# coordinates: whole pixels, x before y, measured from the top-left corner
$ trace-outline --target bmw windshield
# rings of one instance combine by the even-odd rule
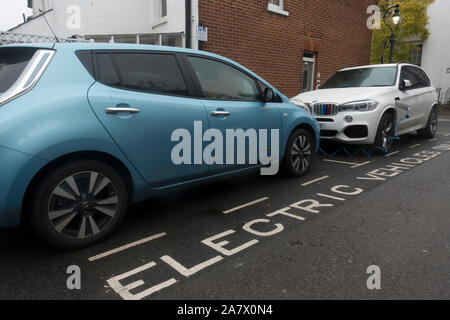
[[[350,88],[363,87],[370,87],[393,86],[395,85],[397,76],[397,67],[370,67],[366,68],[360,68],[340,71],[336,73],[319,88],[322,89]]]

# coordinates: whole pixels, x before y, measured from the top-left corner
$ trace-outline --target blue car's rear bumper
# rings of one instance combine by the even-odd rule
[[[47,163],[46,161],[21,152],[0,146],[0,227],[11,227],[18,226],[20,223],[23,198],[27,187],[35,173]]]

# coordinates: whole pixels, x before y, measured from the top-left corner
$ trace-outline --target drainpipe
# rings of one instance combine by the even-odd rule
[[[191,48],[191,34],[192,26],[191,22],[192,10],[192,5],[191,0],[185,0],[185,33],[186,35],[185,40],[185,44],[186,48]]]

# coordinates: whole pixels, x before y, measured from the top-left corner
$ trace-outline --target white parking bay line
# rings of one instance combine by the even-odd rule
[[[156,235],[155,235],[137,241],[117,248],[95,256],[88,258],[89,261],[92,262],[103,258],[114,254],[128,249],[148,242],[162,237],[166,236],[166,233],[161,233]]]
[[[267,200],[270,198],[268,197],[265,197],[258,199],[254,201],[244,204],[228,210],[224,211],[223,210],[223,214],[228,214],[239,210],[256,204]]]
[[[348,162],[336,160],[324,159],[323,161],[329,162],[343,164],[352,166],[350,167],[353,168],[357,168],[368,164],[372,162],[370,161],[369,161],[362,163],[358,163]]]
[[[351,167],[352,169],[360,167],[371,163],[371,161],[369,161],[359,164],[357,164]]]
[[[396,154],[400,153],[400,151],[396,151],[385,155],[385,157],[390,157]]]
[[[324,180],[329,178],[329,176],[324,176],[319,178],[318,178],[310,181],[303,184],[301,185],[303,186],[307,186],[320,181]]]
[[[412,146],[408,147],[411,149],[413,149],[421,146],[421,144],[417,144]]]
[[[434,139],[430,139],[429,142],[433,142],[438,140],[438,138],[432,138]]]
[[[358,165],[358,163],[348,162],[335,160],[325,159],[323,161],[335,163],[337,163],[351,165]]]

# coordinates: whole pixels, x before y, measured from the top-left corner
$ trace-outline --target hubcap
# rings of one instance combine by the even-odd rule
[[[294,142],[292,147],[291,154],[291,162],[295,170],[299,173],[305,172],[308,168],[310,164],[311,160],[312,153],[311,148],[311,144],[307,136],[301,135],[300,134]]]
[[[437,114],[438,113],[434,112],[433,111],[432,116],[430,123],[430,130],[433,135],[437,132],[438,123],[438,119]]]
[[[393,123],[389,121],[388,120],[385,124],[383,129],[381,133],[382,141],[382,148],[387,152],[392,144],[393,132]]]
[[[116,187],[108,178],[96,172],[80,172],[67,177],[56,186],[51,195],[48,204],[48,215],[51,225],[57,232],[73,238],[83,239],[97,234],[110,223],[116,214],[119,200]]]

